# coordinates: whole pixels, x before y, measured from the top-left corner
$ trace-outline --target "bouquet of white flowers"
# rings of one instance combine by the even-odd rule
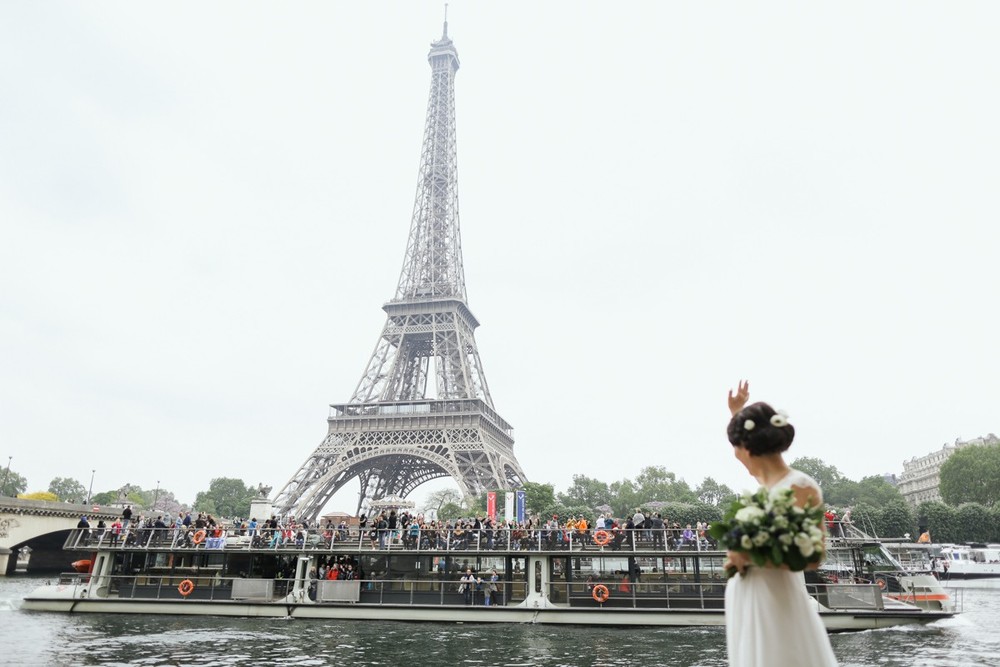
[[[769,491],[763,487],[754,493],[746,493],[731,504],[722,521],[714,522],[709,529],[709,533],[726,550],[745,553],[756,566],[784,566],[793,571],[803,571],[809,564],[820,562],[824,555],[823,510],[820,506],[797,507],[792,489],[776,489]],[[731,567],[726,574],[731,577],[737,571]]]

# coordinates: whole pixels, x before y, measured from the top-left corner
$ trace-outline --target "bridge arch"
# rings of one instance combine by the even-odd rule
[[[47,569],[66,570],[71,562],[85,552],[63,551],[63,545],[69,531],[77,526],[81,516],[92,518],[91,525],[95,525],[99,519],[112,520],[121,513],[118,509],[55,502],[4,498],[0,498],[0,577],[12,573],[16,566],[17,550],[25,546],[31,547],[32,551],[30,570]]]

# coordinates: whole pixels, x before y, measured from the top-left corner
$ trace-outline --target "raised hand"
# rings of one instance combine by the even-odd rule
[[[731,388],[728,397],[728,404],[732,415],[735,415],[745,406],[749,399],[749,381],[739,381],[738,388],[735,397]]]

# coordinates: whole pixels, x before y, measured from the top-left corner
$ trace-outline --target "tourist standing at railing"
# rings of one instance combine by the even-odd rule
[[[659,513],[654,513],[650,520],[652,533],[652,540],[653,548],[664,549],[664,523]]]
[[[166,536],[166,532],[168,527],[164,521],[162,516],[157,516],[157,517],[153,525],[153,540],[158,543],[162,541]]]
[[[131,521],[133,513],[130,505],[126,505],[122,513],[122,529],[127,530]]]
[[[398,517],[395,510],[391,510],[387,519],[387,528],[389,532],[387,536],[387,542],[391,544],[392,539],[395,537],[395,532],[399,524],[398,521]]]
[[[88,544],[90,537],[90,525],[86,516],[81,516],[81,518],[77,525],[77,528],[80,532],[77,542],[80,545],[84,545]]]
[[[624,527],[625,537],[626,543],[630,549],[634,550],[635,546],[635,536],[636,526],[634,516],[628,518]]]
[[[386,547],[388,534],[389,524],[389,520],[385,517],[384,513],[379,515],[376,525],[377,532],[378,548],[383,551]]]
[[[645,526],[646,517],[642,512],[640,508],[636,508],[634,513],[631,518],[632,523],[635,530],[643,530]],[[634,540],[636,536],[633,536],[632,539]]]
[[[464,593],[464,597],[466,606],[471,606],[473,602],[474,589],[475,585],[475,578],[472,573],[471,569],[467,569],[465,575],[460,580],[459,592]]]
[[[116,518],[116,520],[112,523],[110,531],[110,544],[112,547],[117,546],[122,530],[122,523],[120,519]]]

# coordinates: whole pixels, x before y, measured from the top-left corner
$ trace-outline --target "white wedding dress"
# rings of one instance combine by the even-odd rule
[[[803,573],[774,568],[751,567],[742,575],[736,575],[728,581],[725,599],[725,613],[727,633],[727,645],[730,667],[788,667],[797,666],[824,667],[837,665],[826,631],[817,610],[817,604],[807,593]],[[815,481],[802,472],[793,469],[770,488],[809,487],[820,489]]]

